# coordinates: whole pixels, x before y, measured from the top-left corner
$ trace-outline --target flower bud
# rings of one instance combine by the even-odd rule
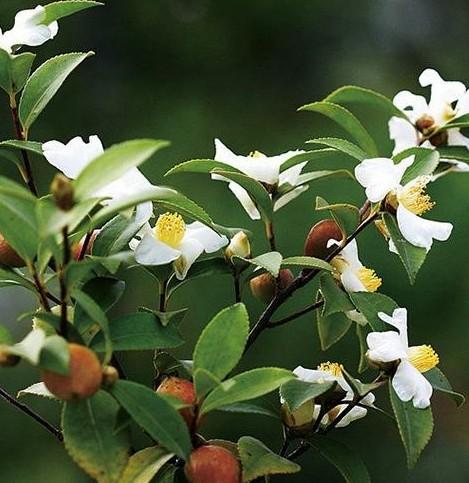
[[[185,466],[185,473],[188,480],[192,483],[241,483],[241,468],[238,459],[228,450],[220,446],[208,444],[200,447],[192,451],[189,460]]]
[[[370,367],[377,369],[388,375],[392,375],[396,371],[397,367],[399,364],[400,360],[393,361],[387,362],[377,361],[369,357],[368,351],[365,355],[368,363]]]
[[[234,235],[225,251],[225,255],[228,260],[231,260],[232,257],[235,256],[243,258],[249,258],[251,255],[251,249],[249,239],[247,235],[243,231],[239,231],[236,235]]]
[[[109,388],[113,386],[115,382],[119,379],[119,373],[115,367],[111,366],[106,366],[103,368],[102,375],[102,386],[106,388]]]
[[[26,263],[5,239],[0,232],[0,264],[6,265],[10,267],[14,267],[18,268],[20,267],[24,267]]]
[[[50,187],[50,190],[55,200],[57,205],[60,209],[64,211],[68,211],[72,209],[75,203],[74,200],[74,188],[71,180],[62,174],[60,173],[55,175]]]
[[[282,404],[281,409],[282,419],[284,424],[289,430],[292,433],[296,436],[306,435],[310,433],[315,419],[315,407],[314,400],[304,402],[299,408],[292,412],[286,403]]]
[[[267,304],[274,298],[278,290],[282,290],[289,286],[295,278],[289,269],[280,269],[278,280],[270,273],[266,272],[254,278],[250,282],[251,293],[258,299]]]
[[[304,251],[305,255],[322,259],[326,259],[333,251],[337,247],[333,246],[328,247],[329,240],[333,239],[340,242],[343,238],[343,235],[337,223],[332,219],[326,219],[320,221],[313,226],[308,234],[305,242]]]
[[[440,147],[446,145],[448,142],[448,132],[449,131],[445,130],[444,131],[440,131],[435,134],[429,138],[430,143],[435,147]]]
[[[418,131],[419,131],[426,136],[434,129],[435,124],[435,120],[432,116],[426,115],[424,115],[418,119],[415,124],[416,127]]]
[[[196,402],[196,398],[195,389],[193,383],[190,381],[173,376],[170,376],[163,380],[163,381],[157,389],[157,392],[161,394],[166,394],[175,397],[189,406],[180,410],[180,413],[189,428],[193,428],[195,416],[194,405]]]
[[[20,357],[15,354],[13,354],[6,348],[0,348],[0,367],[13,367],[17,365],[20,361]]]

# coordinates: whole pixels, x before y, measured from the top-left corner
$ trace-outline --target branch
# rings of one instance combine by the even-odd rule
[[[26,405],[18,401],[5,390],[0,386],[0,396],[6,401],[20,411],[21,411],[35,420],[39,424],[47,430],[57,438],[61,443],[63,440],[63,436],[61,431],[46,420],[41,416]]]
[[[321,300],[304,308],[284,318],[277,321],[271,321],[267,326],[267,328],[274,328],[285,324],[302,316],[323,306],[324,302],[325,301]]]

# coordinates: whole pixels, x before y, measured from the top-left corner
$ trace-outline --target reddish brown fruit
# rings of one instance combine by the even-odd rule
[[[0,232],[0,264],[6,265],[12,267],[25,267],[25,262],[19,255],[10,245],[5,239]]]
[[[79,241],[73,245],[71,250],[72,252],[72,257],[73,259],[78,261],[80,258],[86,236]],[[94,230],[92,234],[86,250],[84,254],[85,255],[91,255],[94,242],[96,238],[99,233],[99,230]]]
[[[193,451],[188,462],[185,467],[185,473],[188,479],[192,483],[241,483],[241,470],[239,462],[235,456],[228,450],[219,446],[211,445],[206,445],[198,448]]]
[[[332,239],[336,240],[340,242],[343,237],[343,235],[339,227],[335,221],[331,219],[325,219],[315,224],[311,229],[306,239],[304,250],[305,255],[322,259],[326,259],[330,253],[334,250],[335,246],[327,247],[328,241]]]
[[[192,428],[194,424],[195,413],[193,407],[196,402],[196,395],[193,383],[187,380],[172,376],[163,380],[163,381],[157,389],[157,392],[161,394],[166,394],[177,398],[185,404],[189,405],[192,407],[187,407],[180,410],[180,414],[185,420],[189,428]]]
[[[69,374],[65,376],[46,370],[42,371],[42,379],[48,390],[58,398],[64,400],[84,399],[90,397],[99,390],[102,380],[102,369],[101,364],[95,353],[86,347],[78,344],[70,343],[69,345],[70,359]]]
[[[292,272],[288,269],[282,269],[279,273],[279,278],[278,282],[273,276],[273,275],[267,272],[260,275],[254,278],[250,281],[250,286],[252,294],[257,298],[265,303],[269,303],[276,294],[278,289],[282,290],[291,284],[294,279]]]

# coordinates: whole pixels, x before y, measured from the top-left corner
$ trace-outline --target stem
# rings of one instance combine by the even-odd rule
[[[303,440],[295,450],[290,453],[287,457],[287,459],[292,460],[292,461],[296,459],[307,451],[310,447],[308,443]]]
[[[266,221],[265,224],[265,231],[267,239],[268,240],[271,251],[277,251],[276,244],[274,229],[272,221]]]
[[[165,312],[166,310],[167,301],[167,297],[168,279],[166,279],[162,282],[161,286],[159,298],[159,311],[161,312]]]
[[[271,321],[267,326],[267,328],[274,328],[285,324],[302,316],[303,315],[315,310],[323,306],[324,302],[325,301],[321,300],[304,308],[284,318],[277,321]]]
[[[241,302],[241,294],[240,279],[240,275],[237,271],[236,268],[233,268],[233,277],[234,285],[235,299],[235,303],[237,303]]]
[[[309,269],[301,272],[295,280],[287,287],[283,290],[279,291],[264,311],[250,332],[246,346],[245,351],[249,349],[259,336],[269,325],[270,319],[280,306],[298,290],[306,285],[320,273],[321,269]],[[336,256],[371,223],[376,219],[379,213],[373,213],[357,227],[355,231],[348,237],[342,245],[336,247],[328,256],[325,261],[329,262]]]
[[[48,293],[45,288],[40,278],[34,263],[33,263],[28,267],[32,274],[35,285],[39,295],[40,302],[43,308],[47,312],[51,311],[50,305],[48,299]]]
[[[35,420],[39,424],[47,430],[57,438],[61,443],[63,440],[63,436],[61,431],[46,420],[41,416],[26,405],[18,401],[5,390],[0,387],[0,396],[6,401],[20,411],[21,411]]]
[[[284,429],[283,443],[281,448],[278,454],[283,457],[285,456],[287,452],[291,441],[286,430]]]
[[[91,241],[93,235],[93,231],[87,233],[83,242],[83,244],[78,257],[78,261],[79,261],[83,260],[85,256]]]
[[[65,278],[65,270],[70,260],[70,249],[68,241],[68,228],[64,227],[62,231],[63,239],[63,261],[62,265],[59,269],[58,274],[59,283],[60,287],[60,301],[61,311],[60,332],[63,337],[67,339],[68,330],[67,307],[67,303],[68,291]]]
[[[25,149],[21,149],[22,156],[24,168],[23,176],[28,187],[33,195],[38,196],[38,192],[35,183],[31,165],[28,153]],[[10,95],[10,104],[11,112],[17,140],[23,141],[27,139],[26,138],[22,130],[21,125],[19,119],[17,106],[15,97]]]

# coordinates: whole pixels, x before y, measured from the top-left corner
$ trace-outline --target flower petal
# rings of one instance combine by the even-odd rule
[[[462,82],[456,81],[447,81],[443,80],[437,71],[433,69],[427,68],[422,73],[419,78],[419,81],[422,87],[431,86],[431,99],[429,104],[430,106],[435,103],[443,102],[449,104],[458,100],[467,92],[465,86]]]
[[[295,188],[282,196],[275,201],[274,206],[274,211],[277,211],[291,201],[295,199],[310,188],[309,187],[308,185],[303,185]]]
[[[452,128],[454,129],[449,129],[446,131],[448,135],[448,140],[447,144],[450,146],[464,146],[468,148],[469,148],[469,138],[465,137],[458,128]]]
[[[407,358],[408,354],[407,347],[398,333],[394,331],[387,331],[383,332],[372,332],[368,334],[366,339],[369,349],[367,355],[371,360],[379,362],[390,362],[398,360],[398,359]]]
[[[146,234],[135,248],[134,252],[136,261],[140,264],[145,265],[165,265],[175,260],[180,257],[181,251],[175,249],[158,240],[151,234]]]
[[[228,186],[234,194],[252,220],[256,220],[261,218],[260,214],[257,208],[252,200],[246,190],[236,183],[230,182]]]
[[[367,409],[360,407],[356,406],[347,413],[339,422],[336,426],[338,428],[345,427],[349,425],[352,421],[363,418],[367,415]],[[337,417],[349,406],[344,404],[338,406],[340,410]]]
[[[183,280],[186,276],[188,271],[192,265],[196,260],[204,251],[204,247],[199,241],[194,238],[188,238],[186,237],[179,246],[181,252],[181,256],[174,262],[174,268],[176,276],[179,280]]]
[[[299,365],[293,372],[300,380],[307,382],[318,383],[322,383],[328,381],[336,381],[337,379],[331,374],[325,371],[311,369],[307,369]]]
[[[198,241],[202,246],[204,251],[208,253],[212,253],[217,251],[228,244],[229,242],[226,236],[220,235],[210,228],[200,222],[196,221],[186,226],[186,233],[185,238],[190,239],[194,239]]]
[[[395,145],[393,151],[393,155],[401,152],[411,147],[419,146],[418,134],[414,126],[405,119],[397,117],[393,117],[389,120],[388,125],[390,138],[394,141]]]
[[[296,186],[299,177],[304,167],[306,166],[307,162],[304,162],[291,167],[280,174],[278,182],[280,186],[284,184],[288,183],[293,186]],[[304,153],[304,151],[297,150],[299,151],[291,151],[283,155],[277,156],[282,159],[281,164],[287,161],[294,156]]]
[[[430,400],[433,390],[432,386],[424,376],[407,360],[403,360],[399,365],[392,380],[392,385],[396,393],[401,400],[405,402],[412,400],[415,408],[422,409],[427,408],[430,404]]]
[[[423,115],[428,113],[428,105],[426,100],[423,96],[415,95],[409,91],[405,90],[404,91],[398,92],[393,99],[394,105],[404,112],[413,123]]]

